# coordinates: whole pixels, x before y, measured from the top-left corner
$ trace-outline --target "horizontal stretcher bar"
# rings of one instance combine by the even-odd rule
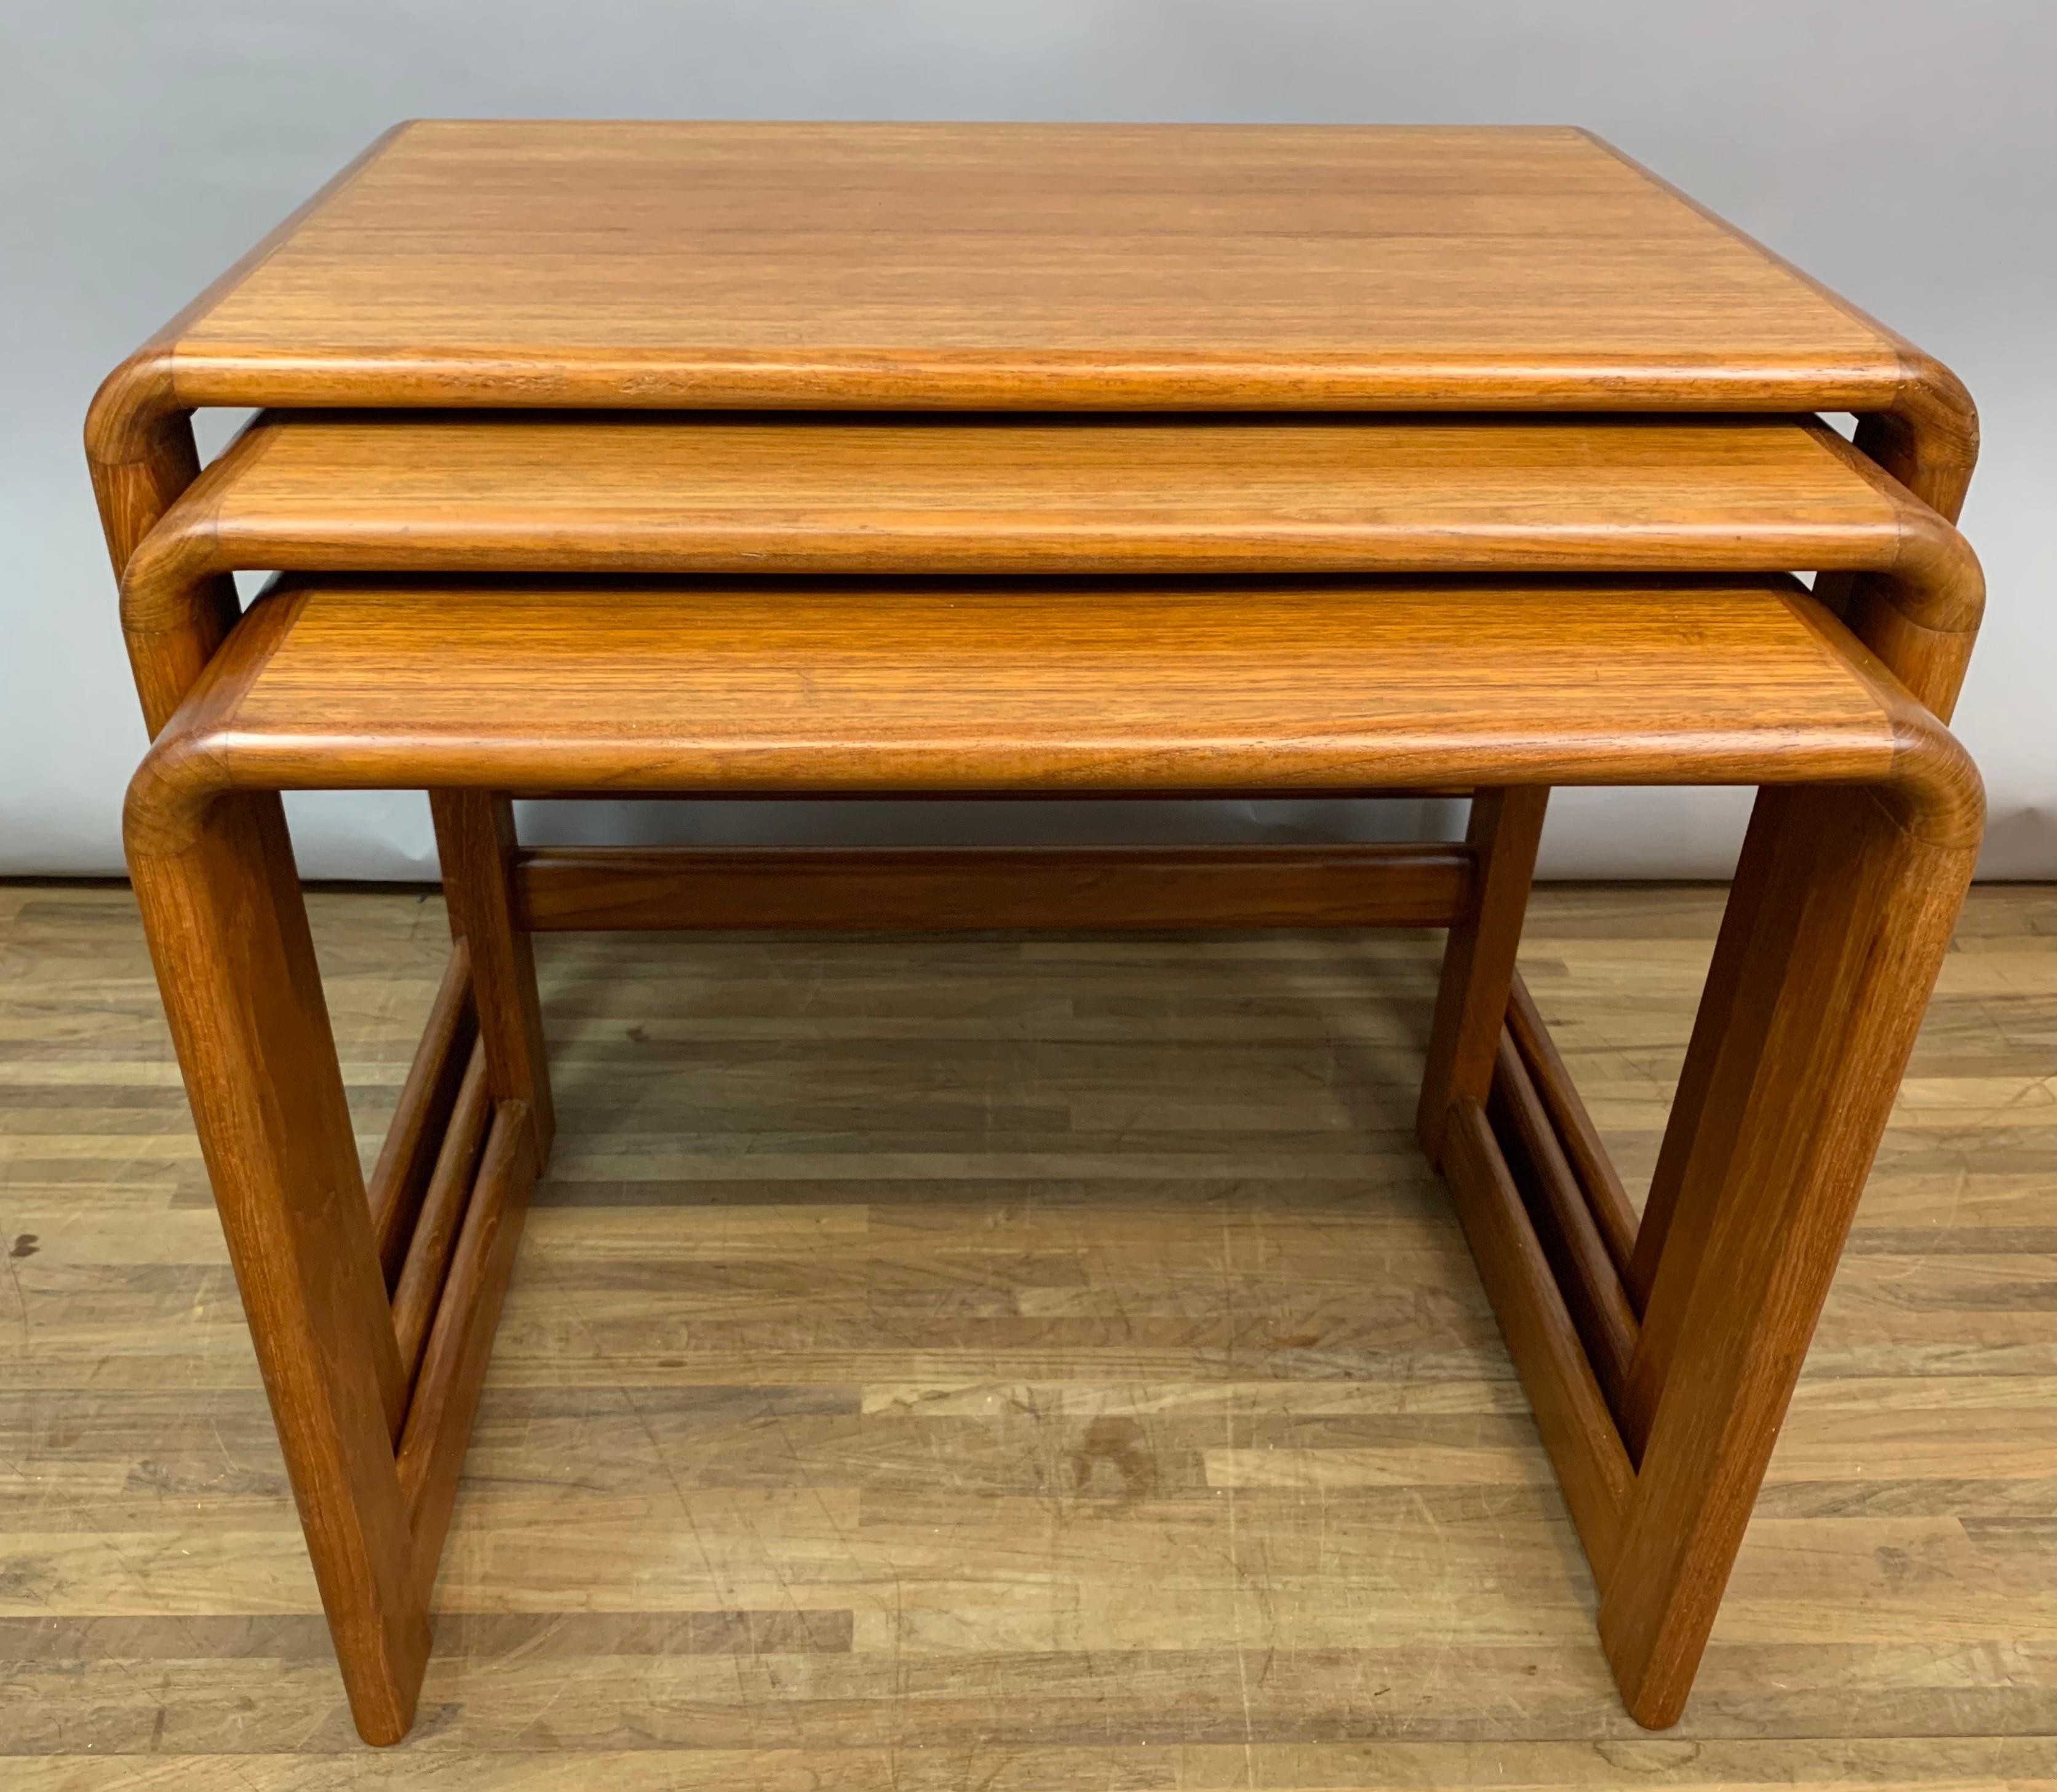
[[[1463,845],[1380,844],[1345,846],[1067,848],[540,848],[519,852],[513,871],[519,921],[531,931],[771,928],[843,931],[1448,927],[1468,910],[1475,854]]]

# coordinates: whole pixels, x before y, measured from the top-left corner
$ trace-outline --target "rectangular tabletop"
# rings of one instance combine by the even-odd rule
[[[173,326],[157,346],[179,403],[1173,406],[1889,409],[1903,382],[1904,344],[1585,133],[1574,129],[434,121],[401,126]]]
[[[129,570],[132,611],[153,578],[226,568],[818,573],[1572,570],[1810,570],[1893,567],[1911,534],[1947,528],[1817,420],[1516,417],[1088,419],[1001,416],[773,415],[303,412],[266,414],[177,503]]]
[[[1873,781],[1892,773],[1913,706],[1794,581],[1779,575],[1707,581],[1268,586],[1260,603],[1231,584],[1026,583],[474,583],[291,575],[244,618],[153,754],[156,760],[260,787],[460,785],[517,790],[767,791],[1336,789],[1497,781]]]

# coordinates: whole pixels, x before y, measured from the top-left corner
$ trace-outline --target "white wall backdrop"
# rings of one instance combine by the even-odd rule
[[[1992,608],[1960,717],[1993,798],[1988,875],[2057,876],[2057,6],[2050,0],[1727,0],[1719,6],[1631,0],[9,0],[0,18],[0,873],[117,872],[119,796],[143,744],[78,441],[85,405],[101,374],[376,133],[404,116],[749,117],[1582,123],[1594,128],[1955,366],[1980,402],[1987,445],[1964,524],[1989,572]],[[1560,796],[1545,845],[1546,873],[1697,876],[1726,869],[1742,809],[1723,797],[1657,791]],[[309,798],[297,811],[303,870],[315,876],[421,876],[433,861],[424,802],[399,796]],[[1045,806],[963,817],[906,805],[853,817],[781,808],[723,821],[723,837],[919,837],[966,825],[992,837],[1105,835],[1143,819]],[[1154,834],[1389,832],[1425,818],[1293,804],[1155,815]],[[718,825],[704,812],[533,817],[557,835],[700,837]]]

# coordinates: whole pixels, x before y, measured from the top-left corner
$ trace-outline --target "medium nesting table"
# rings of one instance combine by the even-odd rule
[[[1418,1128],[1450,1186],[1600,1588],[1599,1630],[1632,1715],[1661,1725],[1680,1711],[1973,860],[1980,821],[1976,777],[1945,729],[1984,601],[1977,564],[1952,525],[1976,452],[1971,407],[1948,372],[1577,131],[425,124],[392,133],[102,387],[87,438],[153,747],[130,797],[130,860],[355,1714],[371,1740],[405,1733],[427,1649],[429,1594],[529,1185],[546,1163],[553,1122],[529,935],[592,926],[1447,926]],[[1548,789],[1560,781],[1762,785],[1650,1195],[1634,1212],[1512,963]],[[513,794],[1251,793],[1472,790],[1463,844],[1282,850],[549,852],[514,837]],[[355,1163],[277,793],[365,785],[430,789],[457,938],[443,989],[367,1193]],[[264,413],[212,467],[198,467],[188,413],[228,404]],[[285,575],[243,615],[234,571]],[[1817,417],[1855,412],[1854,445]]]

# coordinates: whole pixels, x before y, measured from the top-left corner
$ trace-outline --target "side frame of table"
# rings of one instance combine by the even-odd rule
[[[486,762],[468,730],[440,750],[404,730],[359,750],[322,728],[271,760],[228,719],[294,612],[277,599],[248,619],[145,762],[129,804],[129,859],[359,1726],[371,1740],[394,1741],[408,1727],[428,1644],[428,1600],[522,1212],[551,1131],[537,1012],[494,1007],[494,987],[533,988],[523,965],[479,977],[480,955],[513,937],[496,789],[538,776],[561,746],[525,706],[512,730],[516,758]],[[1975,772],[1949,735],[1904,694],[1892,701],[1892,742],[1865,762],[1708,757],[1690,730],[1659,760],[1565,762],[1550,734],[1420,771],[1423,780],[1532,774],[1726,781],[1738,767],[1830,782],[1775,785],[1760,798],[1758,873],[1739,882],[1723,924],[1733,980],[1710,988],[1694,1042],[1706,1062],[1675,1105],[1664,1149],[1676,1186],[1637,1232],[1596,1137],[1500,943],[1517,917],[1546,789],[1503,784],[1476,799],[1466,914],[1454,929],[1421,1114],[1600,1590],[1600,1633],[1632,1715],[1656,1727],[1679,1715],[1976,857],[1983,810]],[[472,912],[369,1189],[362,1183],[278,789],[406,782],[438,788],[448,831],[462,841]],[[474,1181],[445,1291],[430,1314],[381,1283],[426,1165],[455,1156]],[[557,782],[650,792],[671,787],[644,737],[591,750]],[[1655,1274],[1639,1298],[1634,1270],[1655,1224]]]

